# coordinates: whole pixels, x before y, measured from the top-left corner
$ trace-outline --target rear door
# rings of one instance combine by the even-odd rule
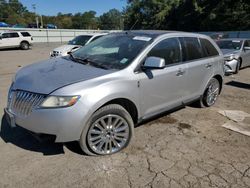
[[[183,37],[181,38],[180,38],[182,49],[183,56],[183,60],[187,65],[188,66],[187,75],[185,76],[186,82],[184,93],[184,99],[183,99],[185,103],[189,102],[199,97],[203,92],[206,85],[211,77],[213,76],[214,72],[214,66],[216,66],[214,63],[214,56],[219,55],[219,54],[215,48],[215,52],[211,51],[210,47],[211,48],[214,48],[212,44],[206,39],[201,39],[194,37]]]
[[[163,69],[158,69],[146,70],[138,73],[139,78],[140,92],[140,103],[141,111],[145,118],[149,117],[163,111],[165,111],[174,107],[182,104],[183,88],[184,90],[186,75],[185,73],[186,69],[186,65],[182,64],[181,59],[181,53],[180,44],[178,38],[168,38],[163,40],[154,46],[151,50],[147,55],[147,57],[159,57],[165,59],[166,67]]]
[[[19,34],[16,32],[11,32],[13,33],[9,33],[9,45],[15,47],[19,46],[21,41],[20,40]]]
[[[250,40],[246,40],[243,45],[243,47],[242,56],[241,54],[242,60],[242,67],[245,67],[250,65],[250,50],[244,49],[245,47],[249,47],[250,49]]]

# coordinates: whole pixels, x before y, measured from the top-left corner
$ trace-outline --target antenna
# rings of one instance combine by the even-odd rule
[[[132,30],[137,23],[138,22],[138,18],[136,21],[129,30]]]

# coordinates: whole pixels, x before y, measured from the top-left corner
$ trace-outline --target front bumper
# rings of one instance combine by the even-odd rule
[[[79,100],[74,106],[66,108],[46,109],[34,109],[31,114],[25,117],[21,117],[11,113],[6,107],[4,112],[8,115],[7,120],[13,128],[15,124],[34,133],[38,134],[42,134],[55,135],[56,137],[55,142],[68,142],[72,141],[79,140],[84,126],[86,124],[88,117],[88,111],[82,107],[82,103]]]
[[[238,61],[237,59],[232,59],[234,60],[227,61],[226,60],[224,65],[225,67],[225,73],[235,73],[237,69]]]

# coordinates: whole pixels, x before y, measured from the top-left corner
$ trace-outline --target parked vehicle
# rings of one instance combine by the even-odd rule
[[[50,60],[25,67],[18,71],[9,90],[8,104],[5,110],[8,121],[13,126],[18,125],[35,133],[53,135],[55,142],[65,142],[78,140],[83,151],[90,155],[103,155],[112,154],[120,151],[128,145],[133,135],[134,125],[138,123],[165,111],[196,101],[203,107],[210,107],[215,103],[222,88],[224,69],[224,62],[223,55],[218,47],[210,37],[204,35],[180,32],[154,31],[128,31],[107,35],[87,45],[65,57]]]
[[[26,26],[21,24],[16,24],[11,27],[13,28],[26,28]]]
[[[9,25],[8,24],[4,22],[0,22],[0,27],[9,27]]]
[[[15,48],[19,47],[23,50],[28,50],[32,44],[33,43],[33,39],[31,35],[28,32],[24,31],[17,32],[13,31],[6,31],[0,34],[0,49],[13,48]]]
[[[57,26],[53,24],[47,24],[46,27],[48,29],[57,29]]]
[[[245,67],[250,66],[250,39],[240,39],[236,38],[238,39],[225,39],[217,41],[218,46],[220,47],[224,55],[225,63],[225,72],[228,73],[238,73],[240,69]]]
[[[68,53],[76,51],[76,50],[85,45],[88,44],[93,41],[107,34],[108,33],[87,33],[89,34],[81,35],[80,35],[74,38],[73,40],[69,41],[67,45],[64,45],[54,49],[51,53],[50,51],[50,57],[56,57],[67,56],[68,54]]]

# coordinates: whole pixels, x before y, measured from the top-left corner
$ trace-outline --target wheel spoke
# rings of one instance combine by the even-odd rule
[[[112,116],[110,116],[108,117],[108,121],[107,125],[110,126],[112,125]]]
[[[123,126],[115,129],[115,133],[117,133],[123,131],[127,129],[126,125]]]
[[[94,142],[95,141],[98,139],[101,139],[102,136],[100,134],[99,136],[91,137],[90,141]]]
[[[90,132],[93,134],[97,134],[98,135],[102,134],[102,132],[98,130],[94,129],[93,128]]]
[[[95,127],[96,127],[100,129],[102,131],[105,129],[101,124],[97,123],[96,122]]]
[[[108,149],[108,141],[107,140],[105,141],[104,152],[107,153]]]

